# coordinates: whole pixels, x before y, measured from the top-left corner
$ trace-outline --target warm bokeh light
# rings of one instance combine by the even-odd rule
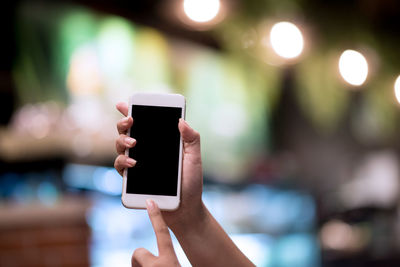
[[[322,245],[330,249],[341,250],[345,249],[347,245],[351,238],[352,233],[350,225],[349,225],[341,221],[334,220],[336,221],[331,221],[326,223],[321,229],[321,233],[320,234]]]
[[[357,251],[363,248],[366,244],[368,240],[368,233],[363,229],[359,227],[350,225],[342,221],[337,220],[333,220],[325,223],[322,227],[320,233],[321,244],[324,248],[332,250],[353,251]]]
[[[99,66],[98,58],[95,47],[89,45],[85,45],[78,48],[71,56],[70,63],[70,67],[67,76],[67,85],[72,95],[81,95],[94,94],[98,93],[102,85],[101,72]]]
[[[193,21],[202,23],[210,21],[216,17],[220,9],[220,1],[218,0],[184,0],[183,5],[184,11],[187,16]]]
[[[339,70],[341,75],[346,82],[350,84],[355,86],[359,86],[363,84],[367,78],[368,72],[368,64],[366,58],[360,53],[354,50],[346,50],[341,54],[339,61]]]
[[[304,43],[303,37],[301,32],[297,26],[292,23],[288,22],[279,22],[274,25],[271,30],[270,35],[270,40],[272,47],[277,54],[282,57],[287,59],[294,58],[300,55],[303,49]]]
[[[396,80],[395,83],[394,87],[396,99],[400,104],[400,75],[399,75]]]

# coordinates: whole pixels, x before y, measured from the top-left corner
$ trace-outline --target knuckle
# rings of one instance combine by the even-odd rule
[[[126,135],[127,134],[120,134],[119,139],[120,143],[125,146],[125,139],[130,136]]]
[[[200,133],[198,131],[194,130],[195,138],[195,139],[200,140]]]
[[[193,144],[199,144],[200,142],[200,133],[198,131],[194,130],[193,138],[190,143]]]
[[[151,255],[151,253],[146,249],[142,247],[138,248],[133,252],[132,257],[132,262],[136,261],[135,260],[135,259],[139,259],[141,257]]]
[[[122,134],[120,134],[116,140],[116,145],[120,146],[123,145],[123,141],[124,135]]]
[[[139,248],[135,250],[132,255],[131,260],[132,266],[137,266],[136,262],[138,261],[136,260],[139,256],[142,253],[139,251],[145,248]]]
[[[121,121],[118,121],[116,126],[118,131],[120,131],[121,127],[122,126]]]
[[[164,224],[162,226],[161,224],[158,228],[158,232],[161,234],[165,235],[169,235],[169,231],[167,226]]]
[[[114,162],[114,166],[117,170],[119,168],[122,163],[121,160],[122,162],[123,155],[119,155],[119,157],[118,155]]]
[[[124,118],[120,120],[117,123],[117,128],[118,132],[122,132],[126,130],[127,126],[126,124],[128,123],[128,124],[130,123],[125,121],[127,120]]]
[[[134,258],[138,256],[147,252],[147,250],[145,248],[141,247],[139,248],[138,248],[134,251],[133,256]]]
[[[118,158],[119,157],[117,157],[114,162],[114,168],[118,170],[118,161],[117,163]]]

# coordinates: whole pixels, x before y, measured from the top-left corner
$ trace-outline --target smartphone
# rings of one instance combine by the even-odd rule
[[[127,134],[129,136],[136,139],[136,144],[133,148],[125,150],[125,154],[137,161],[134,167],[125,169],[123,177],[122,203],[126,208],[146,209],[146,199],[151,199],[155,201],[161,210],[175,210],[179,207],[181,191],[182,148],[183,150],[182,139],[178,127],[179,119],[185,117],[185,99],[182,95],[176,94],[144,93],[137,93],[130,97],[129,106],[129,114],[133,119],[133,124]]]

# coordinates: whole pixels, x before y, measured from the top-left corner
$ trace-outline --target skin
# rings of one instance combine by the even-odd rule
[[[164,221],[161,212],[156,203],[152,200],[147,200],[146,203],[148,214],[152,224],[156,236],[159,255],[157,257],[144,248],[140,248],[135,250],[132,256],[132,266],[136,267],[145,266],[160,266],[171,267],[180,266],[173,247],[171,238],[169,232],[168,227]]]
[[[191,128],[184,119],[179,119],[178,127],[183,141],[182,187],[181,200],[179,208],[175,211],[162,211],[160,217],[165,223],[174,233],[183,249],[186,255],[193,266],[254,266],[248,259],[236,246],[204,205],[201,197],[203,184],[202,164],[201,160],[200,139],[199,133]],[[128,117],[128,105],[125,103],[118,103],[116,107],[125,117],[118,122],[117,125],[119,136],[116,141],[116,147],[118,154],[113,167],[122,175],[125,168],[129,168],[133,167],[137,162],[124,154],[126,148],[134,148],[136,141],[126,135],[128,129],[133,125],[134,121],[132,117]],[[132,266],[159,266],[158,264],[154,265],[152,259],[147,252],[143,248],[139,248],[139,252],[135,251],[132,258]],[[169,255],[168,259],[172,265],[161,265],[164,266],[176,266],[175,261],[171,260],[175,254],[171,243],[171,249],[165,251]],[[147,260],[143,260],[134,264],[135,253],[144,254],[148,255]],[[156,235],[158,241],[157,231],[155,228]],[[159,249],[160,252],[160,243],[158,243]]]

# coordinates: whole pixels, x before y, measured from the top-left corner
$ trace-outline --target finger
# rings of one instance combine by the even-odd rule
[[[123,173],[123,172],[125,168],[129,168],[135,166],[136,162],[137,161],[133,159],[123,154],[124,155],[119,155],[115,160],[114,165],[115,169],[119,172],[122,177]]]
[[[143,248],[139,248],[135,250],[132,256],[131,262],[133,267],[140,266],[148,266],[150,262],[155,260],[156,258],[154,255],[147,250]]]
[[[126,149],[127,148],[131,148],[135,146],[136,145],[136,141],[135,139],[123,134],[122,134],[117,138],[116,143],[116,149],[118,154],[124,154]]]
[[[146,202],[147,210],[154,229],[156,235],[158,248],[159,252],[159,255],[170,252],[174,253],[171,237],[167,226],[163,218],[160,210],[156,203],[152,200],[148,199]]]
[[[179,130],[182,137],[184,148],[184,153],[186,154],[190,154],[193,160],[201,162],[201,157],[200,138],[200,134],[196,131],[191,128],[185,120],[181,118],[178,125]]]
[[[129,107],[128,107],[127,103],[123,102],[120,102],[116,104],[116,106],[117,110],[121,112],[124,116],[128,116]]]
[[[133,118],[131,117],[126,117],[118,121],[117,125],[117,129],[119,134],[126,134],[129,128],[132,126],[133,122]]]

